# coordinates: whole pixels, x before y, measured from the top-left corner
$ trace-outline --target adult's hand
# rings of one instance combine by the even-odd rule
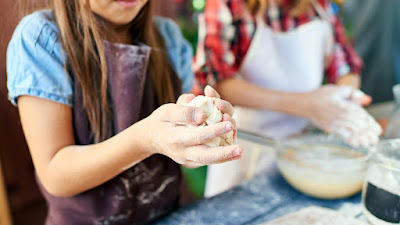
[[[352,145],[357,146],[361,145],[368,146],[377,142],[382,132],[382,130],[376,121],[362,108],[361,103],[364,97],[363,93],[348,86],[326,85],[306,95],[306,102],[308,103],[309,117],[310,120],[324,131],[337,134],[343,137],[346,141]]]

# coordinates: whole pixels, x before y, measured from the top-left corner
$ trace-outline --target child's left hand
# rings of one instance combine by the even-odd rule
[[[232,118],[234,110],[232,105],[227,101],[221,99],[220,96],[216,90],[210,86],[207,85],[204,90],[205,96],[217,98],[214,103],[217,108],[223,113],[223,116],[222,121],[227,121],[231,122],[234,126],[235,127],[234,132],[234,140],[236,137],[236,123],[234,119]],[[178,105],[182,105],[188,103],[193,100],[196,96],[193,94],[183,94],[178,98],[177,103]],[[197,165],[185,164],[184,166],[190,168],[195,168],[199,166]]]
[[[232,118],[234,110],[232,105],[227,101],[221,99],[220,96],[217,91],[210,86],[206,86],[204,92],[206,97],[212,97],[217,98],[214,103],[217,108],[223,113],[223,117],[222,121],[227,121],[231,122],[234,126],[236,129],[236,123],[234,119]],[[196,97],[194,94],[183,94],[178,98],[177,103],[178,105],[182,105],[186,103],[188,103]],[[235,132],[235,137],[236,135],[236,130]]]

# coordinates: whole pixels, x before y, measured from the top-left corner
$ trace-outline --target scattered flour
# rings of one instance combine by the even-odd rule
[[[294,225],[292,224],[301,225],[368,225],[361,221],[351,217],[345,215],[338,212],[334,210],[329,209],[320,207],[312,206],[313,207],[308,207],[300,210],[300,211],[290,214],[276,220],[262,224],[260,225]]]

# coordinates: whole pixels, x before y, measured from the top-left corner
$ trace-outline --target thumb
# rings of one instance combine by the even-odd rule
[[[366,106],[370,104],[372,102],[372,98],[368,95],[367,95],[363,92],[362,91],[349,86],[341,86],[336,88],[338,88],[338,89],[335,93],[335,97],[341,99],[347,100],[352,102],[358,105]]]
[[[350,100],[354,102],[360,104],[358,105],[366,106],[370,105],[372,101],[372,97],[366,94],[360,90],[355,90],[350,97]]]
[[[195,107],[191,107],[182,105],[172,104],[165,104],[160,107],[157,110],[159,117],[162,121],[166,121],[179,125],[188,125],[188,124],[197,126],[198,125],[202,123],[206,117],[206,116],[203,110],[199,108]]]
[[[176,103],[179,105],[187,104],[188,103],[193,100],[196,96],[193,94],[182,94],[178,99]]]
[[[207,85],[205,88],[204,92],[205,94],[205,96],[211,97],[220,98],[220,96],[217,91],[213,88],[211,86]]]
[[[334,93],[335,97],[337,97],[343,99],[350,99],[355,90],[353,90],[355,89],[349,86],[336,86],[335,85],[336,89]]]

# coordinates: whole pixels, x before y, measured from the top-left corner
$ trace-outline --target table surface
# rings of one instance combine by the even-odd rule
[[[395,107],[395,102],[391,101],[389,102],[378,103],[367,107],[366,109],[375,119],[390,118]]]
[[[246,224],[250,225],[259,224],[277,218],[305,207],[314,205],[344,211],[349,215],[356,217],[360,216],[361,212],[361,193],[349,198],[337,200],[319,200],[302,194],[291,187],[283,178],[274,165],[272,170],[259,175],[248,181],[243,183],[235,188],[214,197],[202,200],[188,207],[182,208],[154,224],[160,225],[167,224],[211,224],[215,225],[242,224]]]
[[[338,200],[322,200],[309,197],[293,189],[283,178],[275,166],[270,170],[257,176],[233,189],[211,198],[201,200],[196,203],[184,208],[180,209],[168,216],[156,222],[155,225],[194,224],[198,225],[205,224],[222,225],[239,224],[254,225],[269,221],[309,206],[319,206],[338,210],[345,214],[365,220],[362,215],[361,198],[360,193],[352,197]],[[367,108],[368,112],[378,119],[383,118],[389,118],[394,106],[394,102],[384,102],[386,103],[375,104]]]

